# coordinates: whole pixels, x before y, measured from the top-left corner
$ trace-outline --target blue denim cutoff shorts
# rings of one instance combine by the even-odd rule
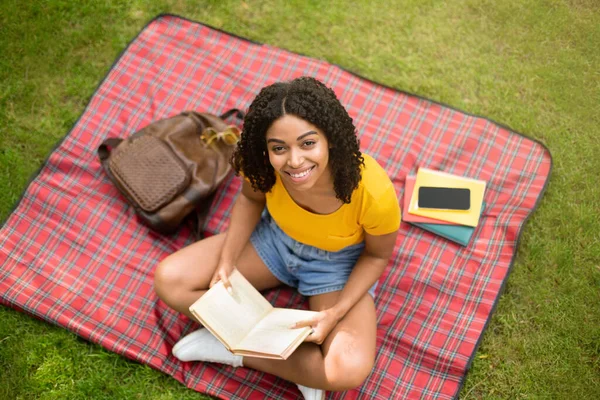
[[[325,293],[342,290],[346,283],[352,270],[364,248],[364,242],[349,246],[337,252],[326,251],[294,240],[281,230],[266,210],[251,236],[250,241],[265,264],[277,279],[289,286],[296,288],[303,296],[312,296]],[[373,298],[377,282],[368,290]]]

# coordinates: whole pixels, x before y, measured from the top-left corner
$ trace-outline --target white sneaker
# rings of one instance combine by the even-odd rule
[[[232,354],[223,344],[206,329],[202,328],[187,335],[176,343],[172,350],[173,355],[181,361],[199,361],[219,363],[237,367],[243,366],[243,357]]]
[[[325,392],[324,390],[312,388],[300,385],[297,385],[305,400],[324,400],[325,398]]]

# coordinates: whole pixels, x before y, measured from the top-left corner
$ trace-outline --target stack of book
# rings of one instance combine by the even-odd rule
[[[480,219],[481,214],[485,206],[483,200],[486,185],[485,181],[460,176],[425,168],[420,168],[415,176],[407,176],[403,202],[403,220],[413,225],[438,235],[463,246],[467,246]]]

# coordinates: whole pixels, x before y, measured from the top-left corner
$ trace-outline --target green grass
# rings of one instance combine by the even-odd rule
[[[464,399],[600,399],[600,190],[598,186],[600,163],[600,8],[595,0],[445,0],[414,0],[378,2],[252,1],[29,1],[5,0],[0,3],[0,220],[4,220],[56,142],[68,132],[117,56],[146,23],[159,12],[173,12],[249,38],[336,63],[376,81],[440,101],[472,113],[483,115],[546,143],[554,157],[554,170],[545,198],[524,229],[516,261],[504,293],[487,330],[460,396]],[[165,375],[76,338],[73,334],[0,306],[0,399],[204,399]]]

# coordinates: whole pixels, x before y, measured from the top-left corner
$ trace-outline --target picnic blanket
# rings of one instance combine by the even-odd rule
[[[315,76],[334,89],[356,124],[363,151],[375,157],[392,179],[400,199],[403,193],[405,178],[422,166],[488,181],[484,202],[488,205],[469,247],[461,247],[403,222],[390,264],[380,280],[376,294],[378,322],[377,341],[378,353],[374,370],[364,385],[355,391],[329,393],[329,398],[342,399],[438,398],[449,399],[457,397],[468,368],[512,266],[523,226],[540,201],[551,170],[551,155],[543,145],[486,119],[370,81],[329,63],[244,39],[174,15],[160,15],[148,24],[126,48],[97,89],[77,123],[51,153],[0,230],[0,302],[63,327],[92,342],[164,372],[194,389],[217,397],[238,399],[301,398],[294,384],[250,369],[199,363],[181,363],[171,355],[171,347],[182,336],[198,326],[159,301],[152,287],[154,269],[162,258],[192,242],[192,234],[186,226],[173,236],[159,236],[140,224],[103,171],[96,155],[96,148],[107,136],[125,137],[153,121],[190,109],[218,113],[231,108],[245,109],[264,85],[305,75]],[[231,207],[240,190],[240,179],[232,176],[218,192],[205,228],[210,234],[226,230]],[[278,307],[306,307],[305,299],[287,287],[264,293]]]

